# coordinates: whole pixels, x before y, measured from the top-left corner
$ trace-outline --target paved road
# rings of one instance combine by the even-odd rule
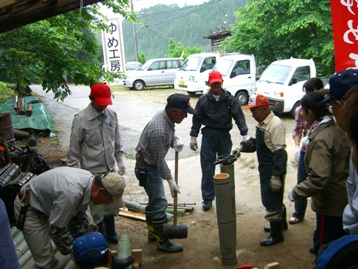
[[[164,108],[162,104],[121,95],[118,93],[114,92],[113,104],[112,108],[116,110],[122,130],[125,151],[130,155],[134,154],[134,149],[138,142],[140,134],[147,123],[155,113]],[[89,86],[70,86],[72,94],[65,99],[64,102],[55,100],[52,92],[47,93],[43,91],[41,85],[31,85],[31,89],[38,95],[46,106],[54,124],[53,131],[59,136],[59,140],[62,150],[67,151],[69,146],[69,138],[73,116],[79,111],[87,106],[89,102],[88,96],[90,92]],[[191,157],[196,154],[189,148],[190,138],[189,134],[191,126],[191,116],[189,113],[187,118],[180,124],[176,126],[176,135],[184,142],[185,146],[181,154],[181,158]],[[280,117],[285,123],[287,130],[287,144],[292,143],[292,132],[294,121],[286,117]],[[249,130],[249,135],[254,135],[256,122],[251,116],[249,111],[245,111],[247,123]],[[231,133],[233,140],[234,146],[239,144],[242,139],[238,129],[235,125]],[[199,136],[198,141],[200,145],[200,137]],[[172,158],[172,153],[168,158]]]

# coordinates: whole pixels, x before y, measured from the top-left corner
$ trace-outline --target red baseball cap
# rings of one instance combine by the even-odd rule
[[[209,78],[208,80],[209,84],[214,84],[212,83],[218,82],[222,83],[223,81],[221,73],[217,71],[212,71],[214,72],[209,73]]]
[[[262,106],[269,106],[270,103],[269,103],[268,99],[264,96],[260,94],[256,94],[258,95],[254,95],[250,96],[249,101],[248,107],[247,105],[245,108],[245,109],[249,109]]]
[[[99,83],[98,84],[94,84],[91,88],[91,91],[90,96],[93,97],[97,105],[102,106],[108,105],[112,105],[111,92],[109,87],[107,84]]]

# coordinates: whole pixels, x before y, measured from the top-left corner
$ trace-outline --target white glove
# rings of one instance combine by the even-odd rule
[[[246,141],[250,139],[250,136],[248,135],[244,135],[243,137],[243,141]]]
[[[293,191],[291,188],[288,194],[288,198],[291,202],[295,202],[295,200],[293,196]]]
[[[301,150],[299,146],[295,146],[294,151],[294,157],[297,163],[298,163],[300,155],[300,152]]]
[[[198,149],[197,138],[193,136],[192,135],[190,143],[190,147],[193,151],[197,151]]]
[[[126,171],[126,166],[123,160],[122,156],[120,156],[118,162],[118,174],[120,175],[124,175]]]
[[[175,139],[174,146],[174,150],[177,152],[181,152],[184,146],[184,143],[178,139],[176,141]]]
[[[180,191],[177,185],[176,186],[176,182],[172,179],[168,179],[167,181],[168,181],[169,186],[171,193],[171,194],[173,198],[176,197],[177,194],[181,192]]]
[[[272,175],[270,179],[270,180],[269,184],[272,191],[273,192],[275,193],[280,191],[282,187],[282,182],[280,178],[280,176],[274,175]]]

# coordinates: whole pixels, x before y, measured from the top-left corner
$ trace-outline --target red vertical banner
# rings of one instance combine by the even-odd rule
[[[119,19],[110,19],[107,25],[107,30],[102,32],[103,42],[104,62],[105,70],[115,72],[124,72],[125,63],[123,39],[121,24]]]
[[[335,65],[336,72],[342,71],[342,70],[350,68],[358,68],[358,0],[330,0],[331,7],[332,21],[334,43]]]

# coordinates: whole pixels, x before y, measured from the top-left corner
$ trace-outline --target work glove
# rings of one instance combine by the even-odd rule
[[[175,181],[172,178],[167,180],[168,182],[171,193],[171,194],[173,198],[176,197],[177,194],[181,192],[180,191]]]
[[[301,150],[299,146],[295,146],[294,151],[294,157],[297,163],[298,163],[300,155],[300,152]]]
[[[293,196],[293,191],[291,188],[288,194],[288,198],[291,202],[295,202],[295,198]]]
[[[120,175],[124,175],[126,171],[126,166],[123,160],[122,156],[120,156],[118,162],[118,174]]]
[[[241,152],[246,152],[251,153],[256,151],[256,139],[254,138],[249,138],[248,140],[244,141],[244,140],[240,142],[240,145],[242,149],[241,148]]]
[[[198,149],[197,138],[193,136],[191,136],[190,147],[193,151],[197,151]]]
[[[174,144],[174,148],[175,152],[181,152],[184,146],[184,143],[178,139],[176,140],[175,140]]]
[[[239,147],[238,147],[233,150],[231,154],[237,156],[235,157],[240,157],[242,148],[240,145]]]
[[[272,192],[276,193],[280,191],[282,187],[282,182],[280,178],[280,176],[276,175],[272,175],[270,179],[269,185],[272,191]]]

